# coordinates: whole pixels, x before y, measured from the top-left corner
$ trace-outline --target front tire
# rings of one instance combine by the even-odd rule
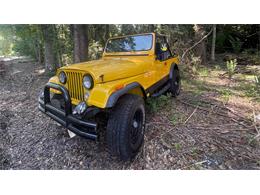
[[[108,120],[107,131],[107,135],[106,137],[108,145],[108,148],[111,154],[118,156],[122,160],[126,161],[134,158],[138,152],[143,143],[144,138],[145,120],[145,110],[143,98],[136,95],[128,94],[121,97],[114,108],[113,108]]]

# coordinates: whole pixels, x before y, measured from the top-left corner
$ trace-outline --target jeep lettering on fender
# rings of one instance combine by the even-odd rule
[[[76,134],[94,140],[98,139],[98,124],[92,120],[95,115],[101,112],[108,112],[108,121],[106,131],[106,138],[108,147],[111,154],[117,156],[123,160],[129,160],[135,157],[143,143],[145,124],[145,109],[144,102],[147,97],[156,97],[168,91],[175,97],[180,93],[180,75],[178,67],[179,62],[178,57],[172,54],[167,41],[166,36],[153,33],[146,33],[144,34],[132,35],[113,38],[108,40],[101,59],[62,67],[57,72],[56,76],[52,77],[45,86],[39,97],[39,109],[50,117]]]

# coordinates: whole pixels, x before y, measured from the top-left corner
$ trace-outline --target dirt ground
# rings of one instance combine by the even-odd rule
[[[260,148],[257,133],[259,126],[253,119],[255,115],[260,114],[259,95],[257,90],[253,97],[248,97],[247,85],[250,81],[235,79],[231,81],[224,76],[223,71],[215,69],[209,72],[202,72],[195,78],[184,76],[182,91],[181,95],[176,99],[166,96],[155,99],[148,100],[147,107],[148,112],[144,146],[138,156],[131,162],[124,163],[109,156],[107,151],[103,132],[99,142],[95,142],[79,137],[70,138],[66,130],[48,117],[38,111],[37,97],[40,90],[48,80],[48,76],[43,75],[39,66],[32,61],[17,59],[5,62],[6,71],[0,75],[0,169],[260,169]]]

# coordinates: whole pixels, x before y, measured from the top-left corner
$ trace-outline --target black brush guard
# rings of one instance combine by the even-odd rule
[[[47,83],[44,88],[44,93],[43,98],[39,97],[38,102],[39,100],[39,109],[47,115],[71,131],[78,135],[92,140],[96,140],[97,138],[97,123],[90,122],[76,117],[72,114],[72,108],[71,99],[68,90],[64,87],[60,85],[52,83]],[[64,110],[59,109],[55,107],[51,104],[50,95],[50,88],[56,89],[57,90],[61,92],[64,99],[65,104],[64,105]]]

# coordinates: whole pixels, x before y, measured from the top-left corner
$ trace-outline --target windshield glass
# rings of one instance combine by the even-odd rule
[[[108,41],[105,52],[123,52],[142,51],[146,51],[151,49],[152,47],[152,35],[150,34],[146,35],[143,35],[131,36],[120,38],[112,39]]]

